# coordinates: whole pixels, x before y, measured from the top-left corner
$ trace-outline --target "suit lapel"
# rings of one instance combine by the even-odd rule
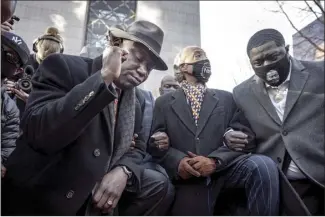
[[[172,104],[172,108],[177,116],[190,131],[195,135],[196,129],[196,128],[193,117],[191,112],[190,107],[187,102],[184,92],[182,90],[178,90],[173,93],[174,102],[173,100]]]
[[[208,89],[207,88],[202,104],[199,117],[197,130],[196,135],[198,136],[204,128],[207,123],[210,116],[212,112],[218,103],[219,100],[215,94],[215,93]]]
[[[304,67],[299,61],[292,59],[292,69],[291,74],[289,87],[287,96],[285,109],[283,121],[283,123],[288,116],[294,105],[297,101],[302,92],[307,80],[308,80],[309,74],[305,69]]]
[[[251,84],[251,88],[256,97],[258,101],[271,118],[279,125],[282,125],[282,123],[276,112],[276,111],[266,91],[264,84],[261,79],[260,79],[256,76],[254,76],[254,77]]]

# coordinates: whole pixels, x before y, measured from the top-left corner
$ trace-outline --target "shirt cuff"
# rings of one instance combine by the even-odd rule
[[[223,136],[224,138],[226,134],[230,132],[235,131],[231,128],[225,132]],[[227,146],[225,142],[222,143],[224,144],[222,145]]]
[[[230,132],[235,131],[231,128],[225,132],[223,136],[224,138],[226,134]]]

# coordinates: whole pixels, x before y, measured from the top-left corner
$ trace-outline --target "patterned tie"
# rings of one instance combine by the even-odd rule
[[[201,107],[206,89],[205,85],[201,84],[193,85],[189,84],[187,81],[183,81],[182,83],[181,81],[181,86],[188,100],[191,107],[192,113],[195,123],[196,127],[198,124],[199,116],[201,108]]]

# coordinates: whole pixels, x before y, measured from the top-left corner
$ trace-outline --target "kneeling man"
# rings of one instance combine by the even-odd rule
[[[175,185],[176,195],[174,206],[172,210],[172,215],[213,215],[218,206],[217,198],[219,193],[233,189],[242,189],[245,193],[245,203],[248,215],[278,215],[279,192],[278,183],[278,171],[275,163],[268,157],[243,153],[255,150],[254,137],[247,122],[241,112],[236,107],[231,93],[220,90],[207,88],[206,84],[211,74],[210,63],[204,51],[200,47],[191,46],[183,49],[175,59],[176,78],[181,88],[173,92],[162,95],[156,101],[153,120],[152,133],[165,132],[169,138],[169,147],[161,150],[159,144],[150,141],[149,151],[157,162],[164,167]],[[248,144],[243,152],[229,150],[223,143],[223,136],[229,126],[245,133]]]
[[[271,157],[280,166],[289,182],[288,187],[295,189],[309,210],[313,215],[324,215],[324,188],[325,184],[324,161],[325,157],[324,150],[324,61],[300,61],[290,56],[284,38],[281,33],[274,29],[263,29],[252,36],[247,45],[247,53],[255,73],[252,77],[235,87],[233,95],[238,107],[244,112],[256,136],[257,148],[257,153]],[[287,207],[297,211],[297,206],[287,203]],[[284,199],[283,202],[291,202],[295,199]]]

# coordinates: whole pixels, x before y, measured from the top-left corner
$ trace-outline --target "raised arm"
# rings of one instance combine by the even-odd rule
[[[103,79],[100,70],[88,78],[88,64],[85,62],[74,61],[61,54],[54,54],[45,59],[37,71],[33,78],[33,89],[28,100],[24,116],[22,122],[22,126],[26,139],[33,148],[43,153],[50,154],[57,152],[64,148],[76,139],[87,126],[90,121],[108,104],[114,100],[116,96],[115,92],[110,85],[106,84]],[[75,82],[74,77],[82,78],[82,82]],[[68,60],[70,65],[74,64],[74,71],[70,70]]]

